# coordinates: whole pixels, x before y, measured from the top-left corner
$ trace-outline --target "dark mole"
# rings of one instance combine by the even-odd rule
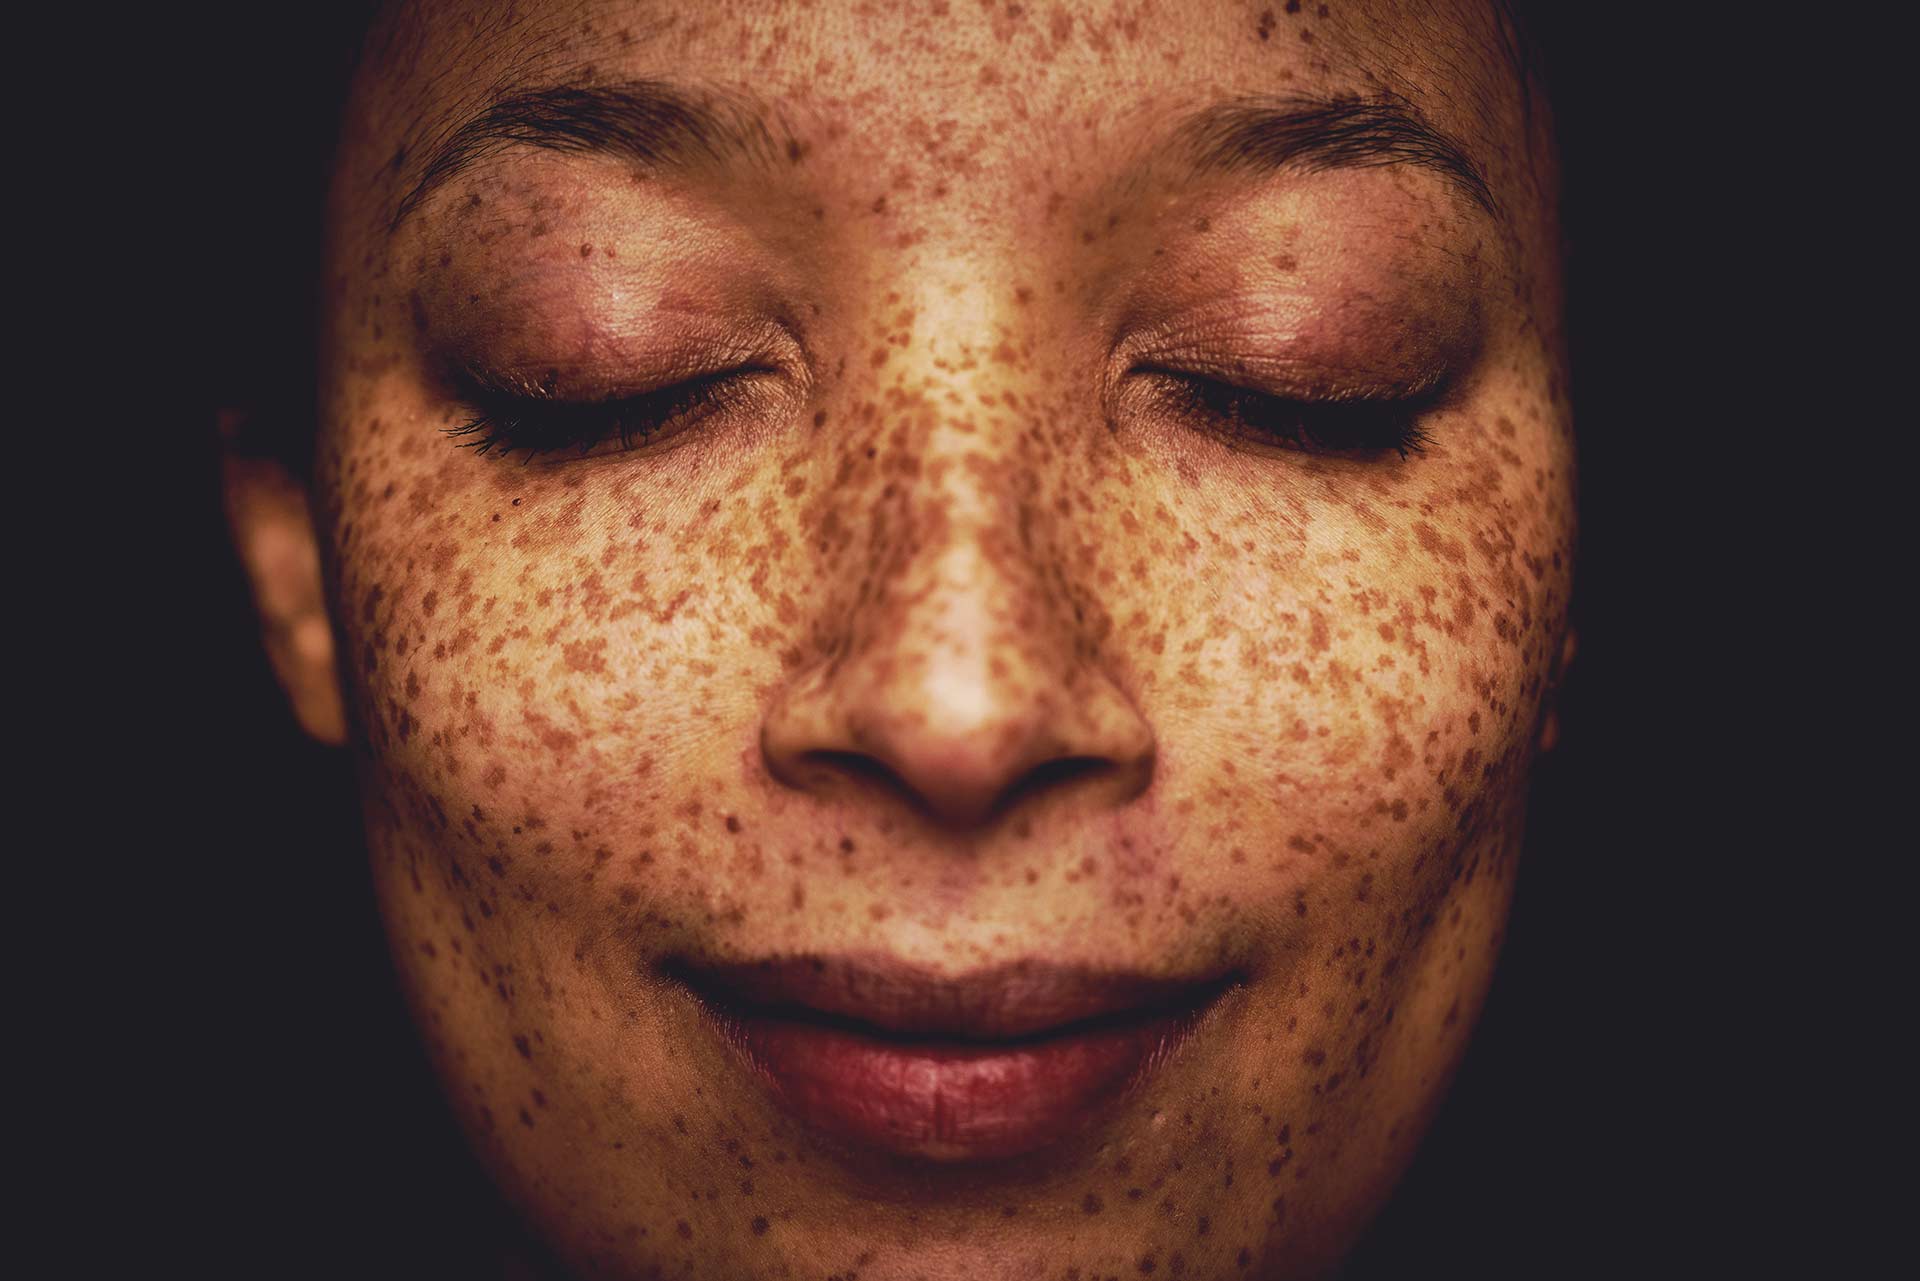
[[[513,1039],[513,1043],[520,1056],[530,1061],[531,1057],[531,1049],[527,1038],[523,1035],[516,1035]]]
[[[757,1235],[763,1235],[769,1230],[769,1221],[763,1216],[756,1216],[751,1223],[751,1230]]]

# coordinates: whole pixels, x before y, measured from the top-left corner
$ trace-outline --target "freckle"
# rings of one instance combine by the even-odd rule
[[[730,814],[725,818],[725,823],[727,830],[731,833],[739,833],[742,829],[742,825],[737,816]]]
[[[769,1221],[763,1216],[756,1216],[752,1221],[750,1226],[754,1234],[759,1235],[764,1235],[769,1229]]]
[[[1090,1192],[1085,1195],[1082,1204],[1082,1209],[1085,1214],[1092,1215],[1101,1213],[1104,1208],[1104,1201],[1096,1194]]]
[[[693,1235],[693,1231],[690,1225],[686,1221],[682,1220],[676,1223],[676,1230],[679,1236],[683,1239],[691,1239]]]
[[[523,1058],[531,1061],[531,1051],[528,1039],[523,1035],[517,1035],[512,1038],[516,1050]]]

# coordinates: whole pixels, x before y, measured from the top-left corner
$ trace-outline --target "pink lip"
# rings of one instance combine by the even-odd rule
[[[728,1042],[744,1055],[783,1106],[808,1125],[863,1148],[941,1162],[996,1160],[1032,1152],[1085,1127],[1098,1107],[1144,1077],[1225,987],[1224,978],[1168,979],[1027,962],[948,979],[886,959],[801,957],[744,965],[676,968]]]

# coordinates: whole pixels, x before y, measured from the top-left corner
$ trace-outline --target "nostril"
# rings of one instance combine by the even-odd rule
[[[978,823],[1023,804],[1030,797],[1082,779],[1117,773],[1120,768],[1111,760],[1097,756],[1060,757],[1043,761],[1001,788],[994,788],[989,780],[937,774],[911,779],[876,756],[854,751],[818,749],[804,754],[807,771],[817,779],[852,781],[909,798],[914,804],[946,822]]]
[[[913,790],[898,773],[876,757],[856,751],[817,749],[805,753],[803,759],[810,771],[818,776],[849,777],[886,789],[896,789],[909,792]]]
[[[1081,779],[1113,772],[1117,768],[1111,760],[1095,756],[1071,756],[1047,760],[1034,767],[1015,780],[997,800],[994,806],[996,810],[1013,808],[1030,796]]]

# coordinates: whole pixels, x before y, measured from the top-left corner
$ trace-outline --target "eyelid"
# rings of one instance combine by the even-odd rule
[[[604,337],[543,344],[536,333],[512,344],[532,349],[538,356],[499,351],[505,342],[461,344],[445,365],[450,391],[463,400],[483,396],[576,405],[636,398],[686,382],[749,368],[790,375],[806,390],[814,383],[814,361],[792,327],[775,316],[747,324],[702,318],[655,327],[639,340]]]
[[[1421,423],[1435,406],[1429,397],[1352,397],[1314,400],[1278,395],[1183,371],[1148,367],[1134,371],[1119,403],[1150,418],[1172,419],[1220,438],[1231,448],[1306,454],[1371,456],[1394,450],[1403,459],[1424,452],[1430,438]]]
[[[483,392],[466,400],[473,412],[463,425],[442,429],[460,445],[482,455],[524,453],[523,465],[538,457],[583,458],[597,453],[657,452],[663,440],[683,444],[685,435],[710,419],[761,403],[777,413],[776,395],[760,385],[778,372],[746,366],[683,379],[645,392],[599,401],[576,401]],[[619,448],[608,452],[600,447],[615,440]]]
[[[1473,366],[1483,339],[1477,303],[1435,312],[1412,297],[1394,307],[1375,295],[1332,293],[1324,298],[1289,292],[1229,295],[1194,307],[1138,312],[1113,344],[1112,382],[1143,366],[1191,373],[1281,397],[1309,401],[1409,398],[1437,394]]]

